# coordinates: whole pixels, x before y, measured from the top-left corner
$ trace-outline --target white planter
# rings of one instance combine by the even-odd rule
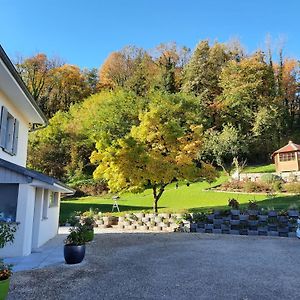
[[[140,220],[145,217],[145,214],[143,213],[137,213],[134,215],[136,215],[139,220]]]

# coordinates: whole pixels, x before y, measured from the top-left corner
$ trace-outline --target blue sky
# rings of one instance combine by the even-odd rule
[[[41,1],[33,0],[0,0],[0,42],[8,54],[12,59],[18,55],[28,56],[39,52],[43,52],[50,56],[61,56],[66,62],[84,67],[99,67],[110,52],[120,49],[126,45],[134,45],[148,49],[154,48],[158,43],[175,41],[180,45],[185,45],[193,49],[201,39],[217,40],[223,42],[233,38],[239,38],[248,51],[252,51],[258,47],[264,47],[267,34],[271,36],[274,44],[278,44],[277,40],[284,41],[285,55],[300,58],[300,35],[299,24],[300,0],[294,0],[149,0],[45,0]]]

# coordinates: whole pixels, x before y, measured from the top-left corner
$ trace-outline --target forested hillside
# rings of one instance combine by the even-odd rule
[[[50,59],[43,54],[21,60],[16,65],[23,79],[44,112],[50,119],[50,125],[46,128],[31,133],[29,147],[29,166],[69,182],[91,179],[93,175],[103,183],[99,189],[105,188],[106,182],[116,190],[131,188],[136,190],[154,182],[168,182],[175,178],[204,178],[211,181],[214,176],[210,164],[221,167],[230,174],[233,162],[240,164],[245,161],[255,164],[269,162],[271,153],[291,139],[300,144],[300,127],[299,62],[293,58],[285,58],[280,50],[273,60],[272,50],[247,53],[238,42],[222,43],[210,43],[206,40],[200,42],[193,51],[175,44],[163,44],[150,51],[131,46],[110,54],[99,70],[82,70],[76,66],[66,64],[57,59]],[[191,165],[201,167],[202,173],[196,174]],[[159,178],[158,173],[165,174]]]

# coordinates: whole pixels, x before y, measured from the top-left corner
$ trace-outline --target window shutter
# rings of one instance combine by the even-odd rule
[[[17,153],[18,143],[19,127],[19,121],[16,119],[15,118],[14,129],[13,144],[12,151],[13,155],[16,155]]]
[[[8,113],[7,109],[3,106],[2,105],[1,116],[0,134],[0,147],[1,147],[5,148],[6,144],[6,139],[7,123],[7,119]]]

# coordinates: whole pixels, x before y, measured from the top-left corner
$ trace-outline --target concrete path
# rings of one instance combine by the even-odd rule
[[[86,258],[83,263],[71,266],[60,264],[45,268],[15,273],[12,278],[9,300],[36,299],[66,300],[71,299],[181,299],[256,299],[300,299],[300,293],[300,243],[299,239],[263,237],[173,233],[169,234],[128,234],[108,233],[106,234],[97,234],[94,241],[87,246]]]

